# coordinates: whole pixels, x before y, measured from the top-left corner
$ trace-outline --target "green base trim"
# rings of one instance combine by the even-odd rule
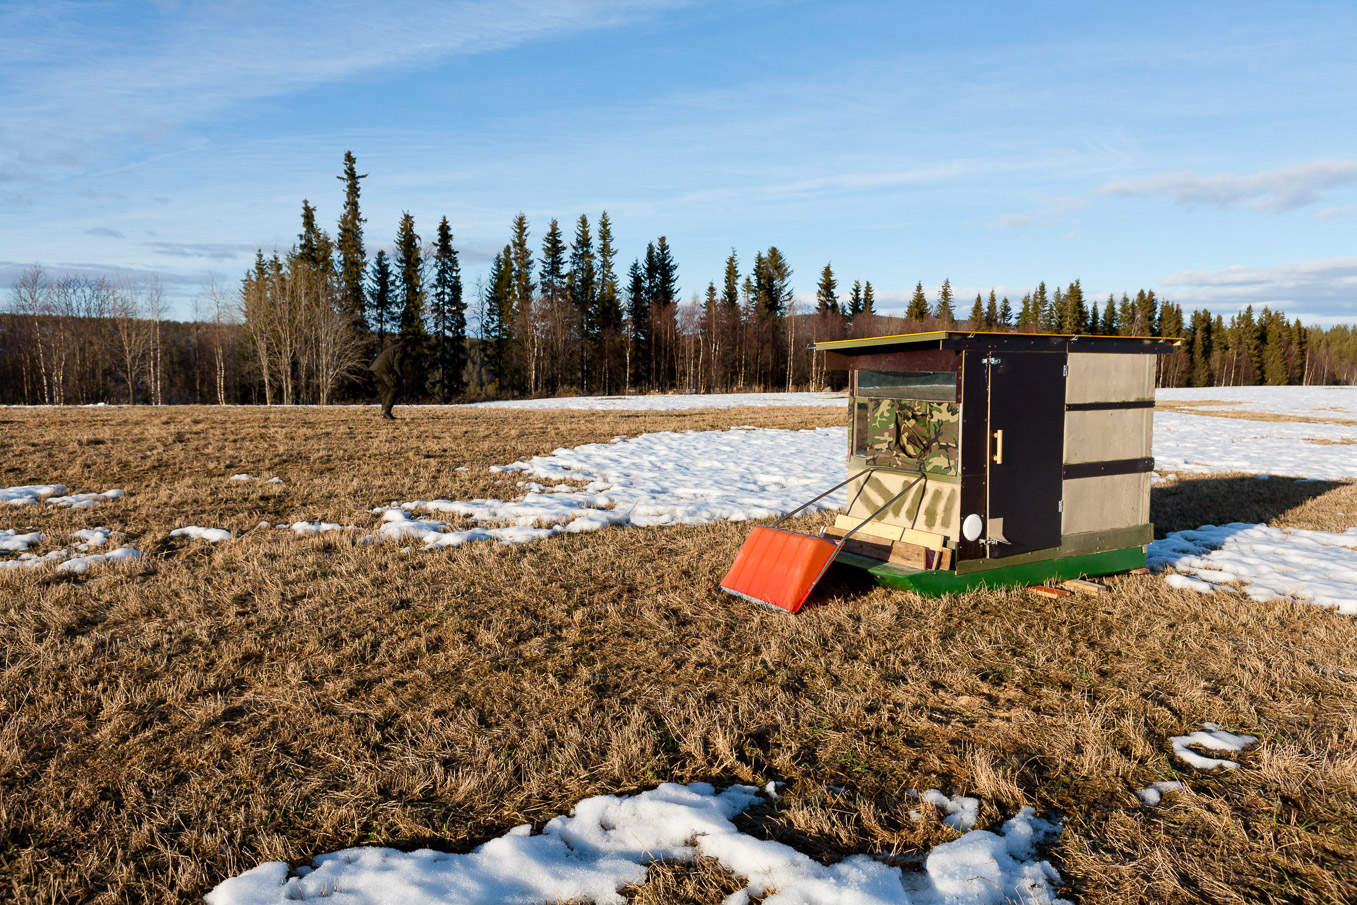
[[[1063,536],[1060,546],[1027,553],[989,559],[964,560],[957,563],[956,571],[962,574],[1007,568],[1037,561],[1072,557],[1118,550],[1133,546],[1143,546],[1153,542],[1153,524],[1146,524],[1132,527],[1091,532]]]
[[[1106,552],[1024,563],[963,575],[949,570],[917,570],[845,552],[839,554],[833,563],[867,571],[876,582],[884,586],[932,596],[963,592],[984,586],[990,588],[1037,585],[1053,580],[1061,581],[1073,578],[1114,574],[1145,567],[1146,557],[1143,547],[1136,546]]]

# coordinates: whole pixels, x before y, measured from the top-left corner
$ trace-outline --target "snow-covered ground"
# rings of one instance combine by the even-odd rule
[[[1216,723],[1204,723],[1202,729],[1182,736],[1171,737],[1170,742],[1175,757],[1194,768],[1208,771],[1220,768],[1235,770],[1239,768],[1239,762],[1203,755],[1191,749],[1197,747],[1217,752],[1238,753],[1257,741],[1257,737],[1245,734],[1237,734],[1224,731]]]
[[[39,503],[66,508],[82,509],[94,507],[105,501],[123,497],[125,492],[117,488],[98,493],[89,493],[67,494],[68,487],[61,485],[24,485],[0,489],[0,503],[15,506],[35,505]]]
[[[1154,415],[1154,452],[1156,470],[1162,473],[1179,472],[1196,473],[1251,472],[1329,480],[1357,479],[1357,425],[1261,421],[1195,415],[1160,411]]]
[[[517,500],[418,500],[378,508],[383,520],[378,535],[386,539],[419,539],[428,547],[455,546],[475,539],[519,543],[562,533],[596,530],[611,525],[654,526],[768,518],[792,509],[844,479],[845,430],[839,427],[810,430],[740,429],[718,431],[654,433],[568,449],[491,469],[538,479],[522,484],[525,494]],[[457,517],[481,524],[510,523],[504,527],[452,529],[444,520],[410,518],[410,511]],[[809,511],[842,507],[846,500],[842,490],[811,506]]]
[[[1155,397],[1159,402],[1174,403],[1189,401],[1217,401],[1231,404],[1212,408],[1222,412],[1237,409],[1241,411],[1324,418],[1357,419],[1357,387],[1242,387],[1158,389]]]
[[[1228,583],[1241,583],[1243,593],[1256,600],[1291,598],[1327,607],[1336,607],[1340,613],[1357,615],[1357,527],[1341,533],[1275,527],[1246,523],[1232,523],[1221,526],[1204,526],[1198,529],[1175,532],[1149,546],[1148,567],[1158,570],[1171,568],[1180,573],[1166,578],[1172,586],[1209,593],[1218,589],[1232,591]]]
[[[788,393],[683,394],[619,396],[590,396],[498,401],[468,404],[469,408],[557,409],[635,411],[671,411],[701,409],[726,409],[744,406],[764,407],[769,406],[830,406],[847,408],[849,396],[841,393],[794,392]]]
[[[922,872],[906,872],[863,853],[826,866],[785,844],[740,833],[731,819],[761,800],[760,791],[750,786],[733,786],[720,792],[704,782],[687,785],[666,784],[634,796],[601,795],[578,802],[572,816],[557,816],[535,835],[529,825],[519,826],[464,855],[422,850],[408,853],[377,847],[353,848],[321,856],[292,873],[284,862],[268,862],[222,883],[206,896],[207,905],[280,905],[300,901],[342,901],[350,905],[474,903],[533,903],[582,900],[598,903],[623,903],[622,887],[645,882],[647,864],[659,861],[691,862],[702,856],[713,858],[748,885],[725,900],[730,905],[745,905],[751,896],[765,896],[764,905],[869,905],[939,903],[986,905],[997,902],[1055,903],[1059,874],[1036,850],[1059,835],[1059,827],[1024,808],[997,831],[973,830],[934,848],[925,859]]]

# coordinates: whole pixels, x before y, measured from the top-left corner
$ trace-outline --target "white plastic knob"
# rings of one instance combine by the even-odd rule
[[[979,538],[983,530],[984,524],[983,520],[981,516],[973,513],[967,516],[964,520],[961,528],[963,537],[968,541],[974,541]]]

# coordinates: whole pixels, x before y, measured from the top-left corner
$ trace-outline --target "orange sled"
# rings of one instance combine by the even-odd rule
[[[889,500],[872,515],[835,542],[826,538],[802,534],[778,528],[778,524],[815,502],[854,480],[875,470],[868,468],[784,515],[771,526],[757,526],[750,533],[719,587],[727,593],[794,613],[798,611],[848,539],[864,524],[886,510],[923,480],[922,475]]]

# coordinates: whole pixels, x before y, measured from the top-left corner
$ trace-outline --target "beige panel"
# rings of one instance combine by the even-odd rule
[[[1070,353],[1068,357],[1067,404],[1153,400],[1155,355],[1138,353]]]
[[[1063,481],[1063,502],[1062,535],[1129,527],[1149,523],[1150,473],[1138,473],[1077,479]]]
[[[1069,464],[1141,458],[1152,456],[1151,440],[1154,410],[1147,408],[1133,409],[1089,410],[1067,411],[1065,415],[1064,463]]]
[[[911,492],[894,503],[889,510],[878,517],[877,521],[940,535],[954,540],[959,534],[959,485],[931,479],[926,484],[914,488]],[[917,475],[888,472],[875,472],[865,478],[850,483],[848,487],[848,499],[854,501],[847,515],[861,519],[867,518],[907,485],[916,479]],[[860,495],[858,490],[865,480],[866,486]]]
[[[869,535],[891,541],[901,541],[936,550],[942,550],[946,545],[946,538],[941,535],[911,529],[876,521],[863,524],[864,519],[842,515],[835,518],[835,527],[847,530],[858,528],[856,536]]]

